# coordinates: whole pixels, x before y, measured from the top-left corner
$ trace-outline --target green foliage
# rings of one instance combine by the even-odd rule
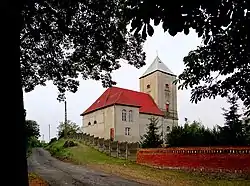
[[[129,20],[124,19],[125,7],[124,3],[120,1],[109,0],[105,1],[73,1],[69,0],[59,1],[54,1],[45,0],[41,1],[29,1],[24,6],[22,13],[22,21],[20,37],[20,54],[21,70],[23,87],[26,92],[32,91],[38,85],[46,86],[46,81],[51,80],[57,87],[60,93],[59,99],[64,99],[64,95],[65,91],[77,92],[79,81],[78,77],[80,76],[84,79],[89,79],[100,80],[105,88],[115,84],[111,76],[111,72],[118,69],[120,66],[118,59],[122,58],[128,60],[128,63],[138,68],[145,65],[145,54],[142,50],[142,44],[143,40],[140,35],[133,35],[128,32],[127,27]]]
[[[54,138],[52,138],[48,144],[49,145],[50,145],[58,140],[57,139],[55,136]]]
[[[149,125],[148,123],[147,133],[142,136],[141,147],[144,148],[155,148],[160,147],[163,143],[163,142],[159,134],[159,127],[157,126],[158,122],[158,119],[152,117],[152,118],[149,119],[150,121]]]
[[[224,126],[220,128],[221,132],[220,133],[220,140],[223,145],[245,145],[249,144],[250,141],[248,141],[249,127],[249,123],[247,122],[244,123],[241,118],[243,116],[242,115],[238,113],[238,106],[239,108],[237,101],[238,100],[236,96],[229,96],[228,98],[228,102],[230,105],[229,109],[228,110],[224,108],[223,107],[225,120],[226,121]]]
[[[40,141],[38,139],[40,135],[40,131],[39,126],[37,122],[32,120],[26,120],[25,123],[26,142],[26,146],[27,156],[30,155],[31,151],[32,148],[37,147],[42,147],[42,145]],[[26,109],[25,111],[25,116],[26,114]]]
[[[65,148],[63,146],[65,142],[65,140],[61,140],[63,139],[55,141],[47,146],[46,149],[47,150],[51,153],[51,155],[62,159],[66,159],[70,157],[71,155],[71,153]]]
[[[184,126],[173,127],[172,131],[166,136],[169,145],[172,146],[231,146],[237,146],[250,145],[250,123],[248,119],[244,121],[242,119],[242,114],[239,114],[238,111],[237,97],[234,96],[228,97],[228,102],[230,106],[228,110],[223,108],[224,112],[225,121],[225,125],[223,127],[217,126],[213,128],[213,130],[206,128],[199,122],[194,121],[194,122],[190,124],[187,120]]]
[[[66,140],[63,146],[65,148],[77,146],[78,144],[71,140],[67,140],[67,142]]]
[[[28,139],[31,137],[39,138],[40,134],[40,131],[39,126],[37,122],[33,120],[26,120],[25,123],[26,135]]]
[[[126,19],[132,20],[131,27],[137,34],[141,29],[143,38],[146,38],[147,34],[151,36],[154,30],[150,23],[152,19],[157,26],[161,21],[163,29],[174,37],[179,31],[189,35],[189,29],[194,29],[197,33],[199,37],[202,37],[202,44],[197,49],[190,52],[184,59],[185,68],[177,80],[180,84],[179,88],[183,89],[191,87],[192,91],[191,101],[196,103],[202,99],[220,96],[225,97],[230,93],[237,95],[244,103],[247,108],[248,114],[250,114],[250,98],[249,94],[250,86],[250,44],[249,40],[250,36],[250,0],[232,0],[228,1],[222,0],[212,0],[192,1],[180,0],[167,3],[164,1],[148,1],[144,0],[140,1],[128,0],[126,1],[128,9],[126,15]],[[226,77],[223,79],[219,77]]]
[[[182,146],[209,146],[216,145],[218,144],[217,139],[217,135],[212,131],[217,131],[214,129],[215,130],[211,130],[209,129],[204,127],[201,122],[193,121],[191,124],[187,122],[184,126],[179,126],[173,127],[172,131],[166,136],[166,141],[168,142],[169,146],[177,146],[175,147]]]
[[[68,123],[62,122],[61,121],[58,127],[57,126],[58,130],[58,139],[65,137],[70,136],[80,131],[80,128],[76,123],[69,121],[66,122]]]

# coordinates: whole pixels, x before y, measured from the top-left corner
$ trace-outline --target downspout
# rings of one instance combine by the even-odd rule
[[[116,105],[114,105],[114,112],[113,117],[114,115],[113,120],[113,121],[114,127],[113,125],[114,129],[114,142],[116,139]]]

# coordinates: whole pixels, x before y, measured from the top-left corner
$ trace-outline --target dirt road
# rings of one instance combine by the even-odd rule
[[[111,175],[93,170],[88,169],[83,166],[70,164],[71,163],[66,163],[58,160],[54,158],[45,150],[40,148],[35,148],[37,149],[33,149],[32,155],[29,157],[28,161],[29,171],[34,172],[41,176],[44,179],[49,182],[50,185],[55,186],[113,186],[137,186],[144,185],[139,183],[121,178],[113,175]]]

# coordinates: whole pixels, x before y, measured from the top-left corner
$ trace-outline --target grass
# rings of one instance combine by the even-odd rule
[[[117,175],[126,178],[155,185],[177,185],[175,186],[183,185],[194,186],[205,185],[231,186],[243,185],[250,186],[250,180],[246,180],[238,178],[233,179],[217,177],[203,174],[199,173],[189,173],[184,171],[172,170],[162,170],[140,165],[129,161],[110,157],[88,146],[78,143],[78,146],[69,148],[63,148],[64,140],[60,140],[50,145],[47,148],[53,155],[61,159],[66,159],[70,160],[75,163],[87,166],[94,169],[101,170],[105,172]]]

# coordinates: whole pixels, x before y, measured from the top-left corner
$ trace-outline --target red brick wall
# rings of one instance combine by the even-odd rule
[[[202,147],[196,147],[194,148],[172,148],[150,149],[140,149],[137,153],[137,163],[152,166],[164,168],[174,168],[195,169],[213,171],[219,171],[223,170],[224,171],[250,172],[250,147],[208,147],[210,148]]]

